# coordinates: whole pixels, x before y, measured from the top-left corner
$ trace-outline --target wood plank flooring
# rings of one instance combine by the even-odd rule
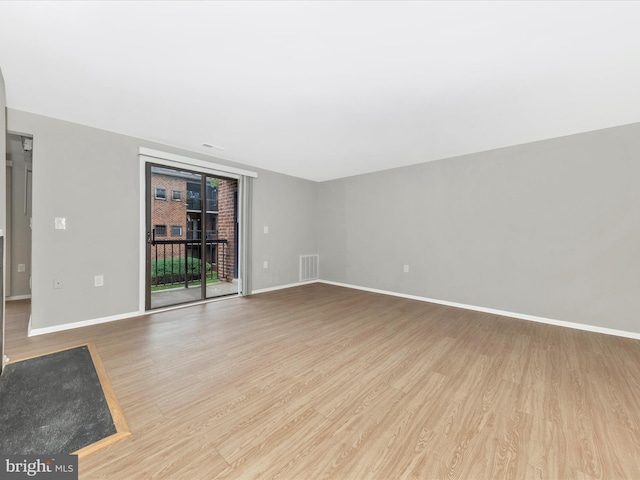
[[[129,438],[79,461],[80,479],[558,479],[640,479],[640,341],[563,328],[321,284],[314,284],[242,298],[233,299],[27,339],[28,301],[7,303],[6,352],[13,360],[85,342],[94,341],[133,435]]]

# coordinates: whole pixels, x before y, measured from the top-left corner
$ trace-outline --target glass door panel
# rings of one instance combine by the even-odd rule
[[[206,175],[195,172],[156,165],[147,164],[147,236],[146,309],[152,309],[197,301],[207,298],[238,293],[237,270],[237,180]]]
[[[201,191],[202,174],[149,164],[147,168],[148,201],[147,210],[147,230],[148,234],[147,251],[147,308],[151,309],[202,300],[201,277],[202,256],[201,239],[202,199]]]
[[[207,298],[233,294],[237,294],[239,290],[237,275],[237,261],[236,238],[237,226],[235,222],[235,205],[238,188],[238,181],[234,179],[212,176],[208,176],[205,181],[206,209],[205,215],[206,221],[206,235],[207,265],[211,267],[207,274],[208,282],[205,294]]]

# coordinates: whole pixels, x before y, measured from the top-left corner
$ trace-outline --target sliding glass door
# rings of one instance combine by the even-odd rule
[[[146,163],[146,310],[199,301],[204,299],[238,293],[238,204],[238,180],[155,164]]]

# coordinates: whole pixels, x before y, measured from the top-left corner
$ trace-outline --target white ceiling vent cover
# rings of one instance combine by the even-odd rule
[[[300,275],[299,277],[301,282],[304,281],[314,280],[319,278],[319,254],[311,254],[309,255],[300,255]]]

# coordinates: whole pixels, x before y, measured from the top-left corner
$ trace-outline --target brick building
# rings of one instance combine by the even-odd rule
[[[218,201],[219,211],[217,221],[218,235],[220,239],[226,239],[228,243],[226,247],[226,260],[224,268],[224,279],[230,281],[234,278],[237,278],[237,264],[236,260],[237,256],[237,226],[238,184],[237,180],[225,179],[220,179],[218,187]],[[218,253],[221,255],[222,251]]]
[[[186,180],[182,175],[178,176],[180,172],[170,173],[158,173],[157,171],[152,174],[151,205],[152,220],[151,225],[152,231],[155,239],[186,239],[186,223],[187,219],[186,214]],[[167,172],[173,172],[168,169]]]

